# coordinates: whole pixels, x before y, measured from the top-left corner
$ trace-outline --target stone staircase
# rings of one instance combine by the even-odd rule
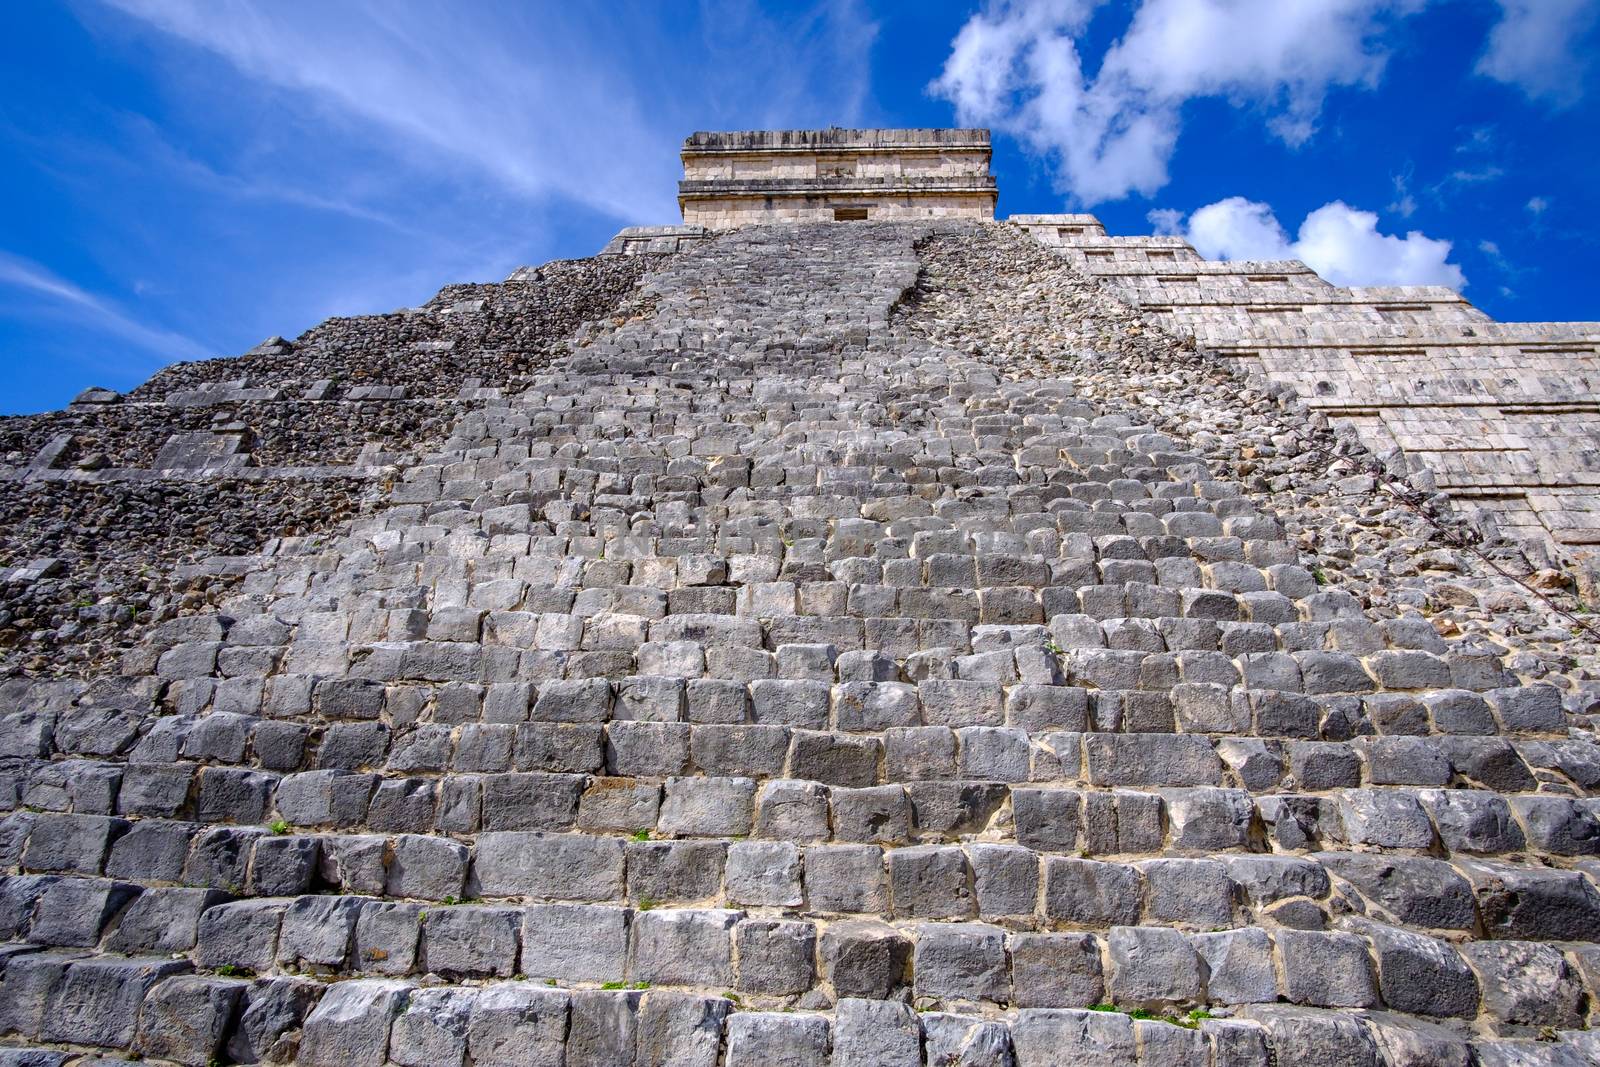
[[[231,567],[243,576],[231,602],[157,627],[111,679],[7,685],[0,728],[0,1034],[0,1064],[57,1064],[116,1050],[175,1063],[800,1067],[1127,1065],[1578,1065],[1600,1060],[1600,752],[1551,684],[1529,684],[1478,644],[1446,642],[1423,615],[1376,612],[1320,573],[1272,515],[1168,433],[1079,394],[1066,377],[1015,377],[994,360],[936,345],[906,326],[898,307],[919,276],[919,240],[979,240],[980,223],[754,227],[696,243],[645,276],[650,316],[589,329],[521,393],[487,400],[333,541],[283,539]]]

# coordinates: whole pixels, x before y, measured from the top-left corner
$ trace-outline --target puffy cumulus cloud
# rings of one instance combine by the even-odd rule
[[[1417,230],[1408,231],[1404,238],[1377,232],[1378,215],[1354,209],[1337,200],[1310,213],[1302,224],[1293,247],[1295,255],[1336,285],[1438,285],[1461,290],[1467,281],[1460,267],[1447,261],[1453,246],[1446,240],[1429,238]]]
[[[1449,261],[1452,244],[1411,230],[1403,237],[1377,232],[1378,215],[1355,209],[1341,201],[1330,202],[1308,214],[1293,241],[1268,205],[1235,196],[1198,209],[1186,219],[1169,210],[1150,213],[1158,231],[1182,235],[1205,258],[1228,260],[1301,260],[1334,284],[1349,286],[1382,285],[1442,285],[1459,291],[1467,282],[1459,266]]]
[[[1581,97],[1588,65],[1587,50],[1579,46],[1600,21],[1600,0],[1499,0],[1503,16],[1490,32],[1487,48],[1475,68],[1481,74],[1519,88],[1530,97],[1561,106],[1573,104]]]
[[[1325,97],[1334,86],[1375,85],[1387,57],[1380,39],[1391,18],[1420,8],[1418,0],[1142,0],[1122,36],[1106,51],[1097,72],[1088,72],[1076,45],[1104,0],[997,0],[964,24],[932,92],[954,104],[962,123],[987,125],[1013,135],[1055,164],[1059,188],[1087,205],[1156,191],[1168,182],[1168,165],[1180,135],[1182,105],[1195,98],[1216,97],[1262,110],[1272,131],[1289,145],[1300,145],[1314,133]]]

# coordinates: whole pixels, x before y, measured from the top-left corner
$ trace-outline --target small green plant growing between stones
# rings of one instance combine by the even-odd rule
[[[1324,586],[1328,584],[1328,579],[1324,571],[1319,567],[1312,567],[1311,574],[1315,582],[1319,586]]]
[[[276,835],[282,835],[287,833],[290,828],[290,824],[282,818],[278,818],[269,823],[268,827],[271,832]]]
[[[658,906],[659,902],[653,898],[647,897],[641,897],[638,902],[637,908],[641,911],[648,911],[652,910]]]
[[[626,983],[619,981],[607,981],[600,984],[600,989],[604,991],[609,991],[622,990],[626,988]]]
[[[640,829],[631,834],[631,840],[639,842],[649,841],[651,838],[651,831],[648,829]]]
[[[234,977],[240,975],[240,970],[236,965],[229,963],[225,963],[214,968],[216,974],[223,977]]]
[[[1053,639],[1045,643],[1046,650],[1055,655],[1065,655],[1065,650]]]

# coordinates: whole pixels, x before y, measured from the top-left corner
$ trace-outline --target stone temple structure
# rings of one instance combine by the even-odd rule
[[[618,1067],[1121,1067],[1572,1067],[1600,1060],[1600,680],[1580,558],[1591,532],[1595,327],[1496,325],[1449,293],[1334,289],[1297,264],[1210,264],[1171,239],[1110,239],[1086,216],[798,221],[775,195],[772,218],[623,232],[603,256],[522,269],[502,284],[448,286],[421,308],[328,322],[231,359],[173,365],[127,395],[92,389],[64,411],[0,423],[0,1065],[103,1063]]]
[[[768,222],[875,221],[904,218],[993,218],[998,191],[990,171],[990,131],[975,129],[834,129],[818,131],[757,131],[693,134],[683,145],[684,180],[679,184],[679,202],[685,224],[719,229]]]

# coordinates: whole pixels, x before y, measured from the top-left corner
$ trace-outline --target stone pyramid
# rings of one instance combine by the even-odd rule
[[[453,287],[419,310],[325,325],[239,359],[174,367],[127,397],[93,391],[64,413],[3,424],[6,682],[0,706],[0,1064],[94,1063],[129,1054],[156,1063],[296,1063],[314,1067],[867,1067],[1579,1065],[1600,1060],[1600,751],[1594,740],[1594,632],[1508,542],[1482,541],[1445,501],[1397,480],[1353,433],[1135,308],[1017,224],[940,220],[774,225],[639,240],[641,254],[553,264],[498,286]]]

